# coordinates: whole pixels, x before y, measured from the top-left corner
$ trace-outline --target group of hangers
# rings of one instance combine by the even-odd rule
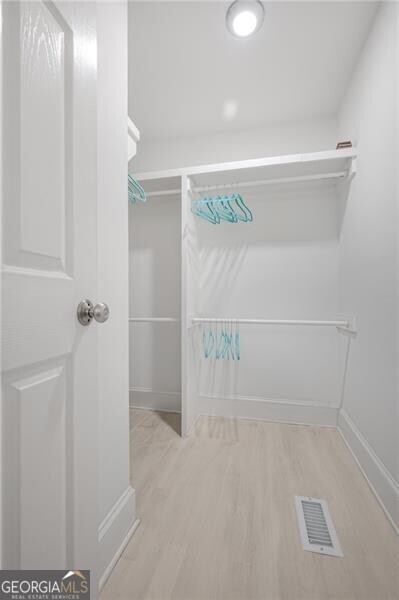
[[[128,173],[128,200],[130,204],[134,204],[138,201],[145,202],[146,198],[145,192],[142,186]]]
[[[207,197],[192,201],[191,209],[194,214],[208,221],[213,224],[219,224],[223,220],[231,223],[244,222],[249,222],[253,221],[253,217],[252,213],[245,203],[241,195],[237,193],[227,195],[219,195],[215,197]]]
[[[213,197],[206,197],[192,201],[191,209],[194,214],[204,219],[213,224],[220,224],[223,220],[231,223],[244,222],[253,222],[253,217],[252,213],[245,203],[241,195],[237,193],[227,195],[220,195]],[[146,202],[146,195],[142,186],[128,173],[128,200],[130,204],[134,205],[137,201]]]
[[[238,327],[238,325],[231,322],[229,323],[221,324],[215,328],[211,326],[203,326],[202,337],[203,350],[205,358],[211,358],[231,360],[240,360],[240,337]]]

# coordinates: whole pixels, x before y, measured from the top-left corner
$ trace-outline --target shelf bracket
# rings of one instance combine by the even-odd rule
[[[348,326],[346,327],[336,327],[337,332],[341,334],[345,335],[349,337],[354,338],[357,336],[356,321],[355,317],[348,319]]]

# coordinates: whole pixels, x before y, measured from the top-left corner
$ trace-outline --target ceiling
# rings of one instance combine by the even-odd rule
[[[334,114],[338,108],[378,7],[377,2],[300,2],[265,2],[265,22],[260,31],[251,38],[239,39],[232,36],[225,27],[225,13],[229,4],[222,1],[148,1],[139,2],[130,0],[129,5],[129,113],[140,130],[142,138],[146,140],[195,135],[234,129],[246,129],[277,122],[290,121]]]

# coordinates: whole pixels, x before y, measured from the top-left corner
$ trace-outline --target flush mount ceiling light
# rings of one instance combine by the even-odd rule
[[[226,21],[229,31],[234,35],[238,37],[247,37],[253,34],[260,29],[264,19],[264,9],[260,0],[235,0],[230,6],[226,15]]]

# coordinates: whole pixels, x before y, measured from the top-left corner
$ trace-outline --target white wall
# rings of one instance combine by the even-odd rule
[[[232,131],[203,136],[146,142],[145,135],[140,143],[140,153],[131,161],[130,168],[131,172],[139,173],[149,171],[237,160],[241,160],[266,156],[322,150],[335,148],[337,140],[336,133],[336,118],[320,118],[312,120],[280,124],[243,131]]]
[[[4,495],[3,486],[3,476],[2,467],[3,463],[2,450],[3,446],[2,431],[3,416],[2,411],[3,404],[2,397],[2,392],[3,386],[1,373],[0,378],[0,500],[0,570],[3,570],[3,559],[2,555],[3,549],[3,525],[2,521],[3,509],[3,499]],[[2,151],[3,145],[0,143],[0,264],[3,264],[2,256],[3,242],[2,210],[3,204],[3,181],[2,170],[3,160]],[[0,138],[3,139],[2,132],[3,98],[3,73],[2,69],[3,61],[3,56],[2,52],[3,44],[3,33],[1,25],[0,27],[0,80],[1,84],[0,91]],[[0,331],[2,331],[2,316],[3,312],[2,307],[2,278],[0,278]],[[4,18],[2,13],[3,9],[2,3],[0,3],[0,24]],[[2,347],[0,344],[0,364],[3,364]]]
[[[338,311],[338,282],[339,232],[337,213],[337,195],[335,184],[279,186],[246,191],[243,197],[255,216],[252,223],[222,223],[216,227],[198,218],[197,229],[201,248],[200,311],[203,316],[286,319],[336,319]],[[223,404],[225,413],[234,416],[250,416],[261,415],[263,402],[264,418],[269,414],[266,402],[281,403],[281,420],[291,420],[282,405],[295,404],[307,411],[298,419],[307,423],[312,412],[315,422],[334,425],[337,411],[332,409],[326,422],[329,407],[337,410],[341,398],[347,342],[335,329],[274,326],[263,327],[258,325],[240,327],[241,360],[236,362],[201,358],[200,385],[202,412],[219,412],[222,398],[232,400]]]
[[[247,196],[255,211],[254,224],[212,226],[195,218],[186,234],[199,238],[201,246],[201,299],[200,312],[212,316],[235,316],[318,319],[336,318],[338,307],[338,220],[335,190],[314,187],[284,192],[268,189],[267,196],[252,193]],[[235,373],[228,372],[225,365],[201,361],[196,372],[192,368],[190,356],[186,366],[195,375],[202,397],[199,410],[206,413],[217,411],[229,415],[234,411],[242,416],[272,416],[259,399],[292,406],[279,412],[280,404],[272,414],[284,420],[299,420],[335,425],[342,389],[346,343],[334,330],[291,330],[272,328],[267,331],[252,328],[241,332],[243,355],[239,365],[228,365]],[[335,147],[337,139],[335,118],[326,118],[281,125],[244,132],[229,132],[206,137],[175,140],[140,145],[140,154],[129,164],[130,172],[135,172],[254,157],[330,149]],[[163,408],[174,407],[175,398],[157,395]],[[151,251],[150,234],[137,233],[145,242],[147,253]],[[192,270],[193,246],[191,241],[188,255],[188,272]],[[231,407],[226,409],[225,397],[233,399]],[[145,374],[149,369],[135,367],[135,372]],[[189,302],[188,311],[193,312],[193,298]],[[196,409],[188,419],[189,424],[194,420]],[[135,279],[138,288],[146,283]],[[147,273],[153,273],[154,267],[148,266]],[[135,380],[144,378],[139,373]],[[290,411],[296,415],[290,419]],[[222,404],[218,410],[219,398]]]
[[[396,233],[396,305],[396,431],[399,431],[399,301],[399,240],[398,233]],[[396,150],[395,154],[396,158],[396,165],[399,165],[399,77],[396,75]],[[396,232],[399,232],[399,169],[396,169],[396,191],[395,195],[396,201]],[[396,72],[398,72],[399,58],[399,10],[397,6],[396,13]],[[399,445],[397,441],[396,446],[396,461],[399,465]]]
[[[98,3],[98,210],[98,297],[92,301],[104,301],[109,305],[111,313],[107,323],[91,325],[98,328],[99,346],[98,365],[100,423],[99,430],[99,518],[99,564],[100,576],[106,574],[106,570],[135,522],[134,490],[130,487],[129,478],[128,355],[128,214],[127,191],[127,9],[126,2]]]
[[[397,356],[398,308],[397,257],[395,197],[398,133],[398,54],[398,5],[386,2],[382,4],[337,117],[297,123],[289,123],[248,131],[235,131],[198,137],[143,142],[140,154],[130,166],[133,172],[162,169],[256,157],[333,148],[338,140],[351,139],[359,149],[358,172],[338,220],[338,228],[342,220],[342,229],[328,240],[295,240],[293,244],[268,239],[267,245],[243,238],[241,247],[230,242],[218,230],[219,242],[209,239],[209,250],[203,266],[205,274],[215,263],[223,243],[226,260],[235,268],[233,288],[221,286],[228,294],[212,295],[202,288],[202,312],[225,312],[243,314],[244,304],[239,289],[248,291],[248,317],[255,310],[265,312],[316,311],[357,315],[359,335],[351,343],[343,412],[339,423],[371,482],[392,515],[397,511],[397,482],[399,467],[397,433],[399,409],[395,420],[399,381],[394,367],[399,365]],[[328,375],[326,365],[318,365],[322,355],[310,352],[309,339],[300,341],[299,331],[295,341],[287,337],[285,349],[276,343],[276,335],[282,341],[281,332],[270,333],[263,351],[268,360],[257,365],[239,365],[240,374],[235,373],[233,395],[259,395],[263,375],[258,377],[263,364],[270,369],[268,384],[272,397],[278,397],[276,381],[279,371],[271,357],[273,349],[288,357],[295,376],[292,381],[285,381],[280,393],[288,399],[294,398],[294,388],[303,392],[296,400],[322,401],[330,405],[337,403],[346,340],[323,341],[328,349],[325,355],[333,368]],[[272,276],[271,295],[251,293],[255,264],[280,265],[282,277]],[[318,376],[310,387],[294,368],[295,350],[307,369],[310,358],[316,361]],[[226,395],[226,377],[208,372],[205,366],[203,387]],[[288,277],[294,260],[298,265],[298,278]],[[277,215],[270,212],[272,202],[267,202],[268,220],[276,223]],[[376,465],[372,474],[365,462],[371,460]],[[310,214],[307,207],[299,218]],[[299,287],[289,287],[299,279]],[[251,381],[252,389],[248,387],[244,381]],[[274,292],[279,286],[280,296]]]
[[[139,203],[129,207],[129,265],[130,293],[129,312],[131,317],[170,317],[180,319],[181,293],[181,200],[179,196],[151,197],[144,203]],[[180,323],[129,323],[130,345],[130,402],[132,406],[158,409],[181,410],[181,356]]]
[[[398,6],[394,3],[383,3],[356,69],[339,114],[339,137],[352,139],[359,151],[358,170],[346,202],[341,239],[340,264],[340,308],[356,315],[358,334],[351,346],[341,426],[372,484],[376,489],[393,519],[399,524],[398,498],[395,483],[399,477],[397,420],[395,414],[398,381],[395,373],[397,346],[397,326],[398,310],[396,248],[397,241],[395,192],[397,196],[398,138],[397,120],[399,98],[396,94],[398,77],[397,38],[397,25]]]

